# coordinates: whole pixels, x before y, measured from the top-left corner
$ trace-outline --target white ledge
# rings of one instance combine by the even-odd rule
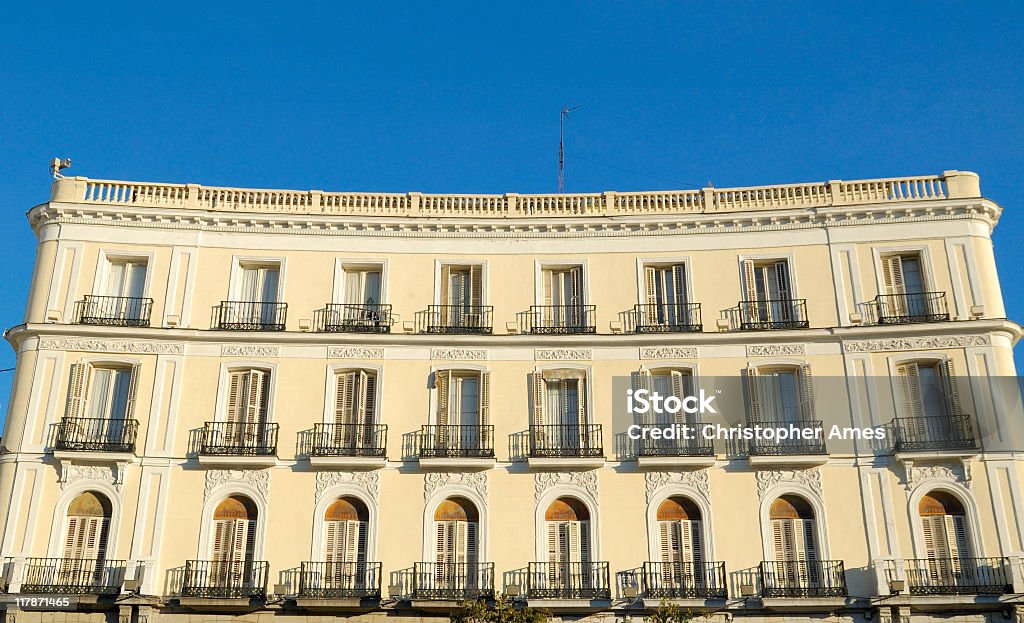
[[[816,454],[812,455],[766,455],[748,456],[749,465],[758,466],[788,465],[805,466],[810,466],[821,465],[827,463],[829,459],[829,454]]]
[[[696,469],[715,466],[716,460],[716,456],[641,456],[637,458],[637,465],[639,469],[682,468],[691,468]]]
[[[54,458],[59,461],[66,461],[74,463],[128,463],[136,460],[136,454],[129,452],[76,451],[53,451]]]
[[[277,460],[277,456],[250,456],[228,455],[200,455],[196,458],[201,465],[220,466],[253,467],[251,468],[270,467],[276,465]]]
[[[589,470],[603,467],[606,461],[605,457],[577,457],[529,457],[527,460],[528,467],[532,469],[545,470]]]
[[[426,469],[440,469],[456,471],[464,470],[467,471],[479,471],[491,469],[496,465],[496,458],[456,457],[420,457],[418,460],[421,468]]]
[[[372,470],[385,468],[388,460],[384,457],[364,457],[342,456],[309,456],[308,459],[311,466],[319,468],[328,469],[334,468],[337,469]]]

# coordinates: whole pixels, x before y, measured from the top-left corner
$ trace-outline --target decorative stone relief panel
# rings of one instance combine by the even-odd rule
[[[746,348],[747,356],[772,356],[795,355],[805,355],[805,346],[802,344],[764,344],[762,345],[748,345]]]
[[[206,472],[204,499],[208,499],[212,492],[220,486],[231,483],[245,483],[256,489],[266,500],[269,496],[270,472],[269,468],[260,470],[210,470]]]
[[[906,485],[908,490],[913,487],[915,483],[925,479],[935,479],[958,483],[970,488],[972,483],[970,465],[969,460],[956,463],[947,463],[918,465],[909,460],[904,463]]]
[[[794,470],[760,470],[756,472],[756,478],[759,498],[763,499],[769,490],[777,485],[787,483],[798,483],[809,487],[819,496],[823,495],[821,471],[817,468]]]
[[[888,351],[921,350],[947,348],[956,348],[976,346],[984,346],[990,343],[987,336],[947,336],[925,337],[893,338],[870,340],[847,341],[843,343],[846,352],[869,352]]]
[[[710,498],[710,478],[707,470],[698,470],[690,472],[647,472],[645,475],[646,495],[648,503],[659,489],[672,484],[680,484],[694,488],[706,498]]]
[[[347,347],[333,346],[328,348],[328,358],[349,359],[383,359],[385,355],[384,347]]]
[[[262,357],[275,357],[279,356],[280,349],[276,346],[244,345],[226,345],[221,346],[221,356],[239,356]]]
[[[457,360],[486,360],[488,357],[488,351],[484,349],[458,348],[433,348],[430,353],[430,359]]]
[[[697,347],[651,347],[640,349],[640,359],[693,359],[698,358],[698,351]]]
[[[69,461],[61,461],[59,481],[62,490],[71,484],[80,480],[86,480],[103,482],[111,485],[120,491],[123,485],[123,472],[116,466],[85,465],[75,464]]]
[[[373,499],[378,499],[380,491],[380,474],[376,471],[335,472],[331,471],[321,471],[316,473],[316,496],[318,500],[327,489],[342,484],[351,484],[364,489],[368,496]]]
[[[557,360],[568,361],[591,360],[593,357],[592,349],[580,348],[561,348],[557,349],[535,349],[534,354],[535,360]]]
[[[184,344],[133,341],[121,340],[84,339],[58,338],[41,338],[39,344],[39,350],[85,351],[145,354],[182,354],[184,350]]]
[[[424,485],[424,500],[428,499],[439,489],[448,485],[457,484],[467,486],[472,489],[485,500],[488,496],[488,478],[486,472],[458,473],[429,472],[425,474]]]
[[[540,472],[535,475],[535,500],[539,502],[541,498],[549,489],[561,485],[574,485],[583,489],[597,500],[598,494],[598,480],[596,471],[579,471],[575,472]]]

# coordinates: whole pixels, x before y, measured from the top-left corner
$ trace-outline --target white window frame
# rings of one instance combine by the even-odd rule
[[[562,497],[574,498],[584,504],[587,509],[589,516],[590,537],[589,544],[591,562],[602,561],[601,552],[601,538],[599,510],[598,501],[588,492],[578,485],[562,484],[548,489],[536,503],[535,512],[535,561],[548,561],[547,521],[546,516],[547,510],[554,501]]]
[[[333,289],[331,301],[334,304],[344,304],[345,286],[344,287],[346,270],[379,270],[381,274],[380,295],[379,304],[387,304],[388,298],[387,291],[389,260],[385,258],[378,259],[374,258],[335,258],[335,263],[333,283]]]
[[[474,373],[480,375],[488,371],[487,367],[482,365],[459,362],[457,365],[446,365],[432,366],[428,380],[430,385],[427,416],[424,421],[431,425],[437,424],[438,392],[436,386],[435,378],[436,373],[444,371],[449,371],[454,374],[463,373]],[[494,387],[492,378],[492,392]],[[491,407],[493,410],[493,403]]]
[[[680,257],[650,258],[637,258],[637,303],[642,305],[647,302],[645,271],[646,267],[662,267],[674,265],[683,265],[686,281],[686,299],[688,303],[694,303],[693,293],[694,289],[693,282],[694,273],[692,269],[692,264],[689,256],[684,256]]]
[[[883,263],[883,258],[891,255],[918,254],[921,264],[922,275],[924,279],[925,291],[941,291],[936,282],[933,264],[928,245],[911,245],[907,246],[872,246],[872,253],[875,276],[875,287],[877,295],[885,295],[885,285]]]
[[[111,516],[108,528],[106,548],[106,560],[118,560],[117,552],[119,527],[121,522],[123,503],[122,495],[110,483],[88,479],[77,481],[68,485],[60,494],[54,507],[48,547],[48,558],[59,558],[63,557],[67,525],[67,512],[72,502],[82,493],[91,492],[102,494],[107,499],[111,506]]]
[[[477,511],[477,562],[489,561],[488,554],[488,528],[489,524],[487,502],[474,488],[464,484],[449,484],[436,489],[425,502],[422,526],[422,561],[435,561],[436,547],[436,524],[434,517],[438,506],[448,498],[457,497],[462,497],[473,503]]]
[[[830,550],[824,502],[810,486],[799,483],[785,483],[774,486],[762,495],[760,506],[760,517],[763,554],[762,560],[769,561],[775,561],[772,521],[770,514],[771,505],[777,499],[785,495],[794,495],[802,498],[810,505],[814,514],[814,526],[818,560],[832,560]]]
[[[142,298],[150,298],[152,276],[154,263],[154,252],[123,251],[112,249],[100,249],[97,262],[91,294],[95,296],[102,296],[106,289],[110,265],[119,262],[138,262],[147,264]]]
[[[979,516],[976,500],[972,492],[958,483],[953,483],[943,480],[929,478],[918,482],[912,493],[908,497],[908,514],[910,518],[914,556],[915,559],[927,559],[923,530],[919,508],[920,501],[927,494],[937,492],[947,493],[954,496],[963,506],[967,523],[967,531],[972,557],[986,558],[980,531]]]
[[[374,417],[374,425],[381,423],[382,405],[384,394],[382,387],[383,366],[378,363],[352,362],[343,362],[345,363],[330,364],[327,368],[324,399],[324,408],[322,424],[334,424],[334,416],[335,400],[337,392],[338,375],[345,372],[360,371],[373,372],[376,376],[374,399],[375,412]]]
[[[582,272],[582,282],[581,292],[582,300],[577,304],[582,305],[590,304],[590,282],[589,259],[549,260],[535,260],[535,305],[541,306],[545,304],[544,299],[544,270],[568,269],[580,267]]]
[[[197,558],[207,560],[212,559],[214,541],[213,536],[214,514],[219,504],[229,497],[234,496],[243,496],[251,500],[256,507],[257,511],[256,527],[253,552],[253,561],[264,560],[263,556],[268,516],[268,503],[261,493],[252,485],[234,481],[223,485],[210,493],[205,501],[200,520],[200,536],[197,553]]]
[[[286,271],[287,261],[286,257],[250,256],[242,256],[234,255],[232,260],[228,291],[228,295],[225,300],[238,300],[241,274],[242,268],[259,267],[268,267],[276,266],[278,270],[278,277],[277,300],[268,302],[287,302],[286,291]]]
[[[447,284],[441,283],[442,279],[442,270],[443,266],[462,267],[481,266],[481,298],[480,305],[484,306],[489,304],[488,288],[489,276],[489,261],[485,259],[476,259],[435,259],[434,266],[434,281],[433,304],[438,305],[444,305],[446,300],[445,291]]]
[[[366,494],[365,490],[360,486],[350,483],[340,483],[324,490],[318,500],[314,510],[312,532],[311,561],[323,562],[326,542],[326,523],[324,519],[327,510],[336,500],[346,497],[355,498],[362,502],[367,509],[366,563],[377,561],[376,554],[376,534],[378,522],[378,509],[376,500]]]
[[[744,262],[748,260],[752,261],[756,263],[785,261],[787,265],[787,273],[789,278],[790,294],[790,300],[796,300],[800,299],[795,260],[793,252],[785,253],[743,254],[738,257],[738,272],[741,298],[737,300],[754,300],[747,297],[751,294],[746,292],[746,288],[744,268]]]
[[[661,561],[660,534],[657,517],[657,511],[661,504],[672,497],[680,497],[688,499],[697,506],[701,514],[701,526],[702,554],[704,562],[711,562],[717,560],[714,556],[714,539],[715,532],[712,527],[710,502],[697,489],[687,485],[673,483],[658,490],[651,496],[647,506],[646,517],[647,521],[649,561]]]
[[[278,370],[277,364],[258,361],[233,361],[221,363],[218,383],[216,407],[214,422],[228,422],[228,402],[230,398],[230,373],[255,369],[267,372],[270,376],[270,386],[268,390],[268,396],[267,413],[265,423],[269,424],[275,421],[274,417],[276,410],[274,409]]]
[[[900,413],[900,390],[897,370],[900,365],[911,363],[921,363],[929,365],[944,366],[952,359],[949,355],[930,351],[905,352],[897,356],[887,358],[887,363],[890,385],[891,406],[894,417],[906,417]],[[963,388],[959,387],[961,405],[967,404],[969,400],[973,400],[973,396],[969,396],[966,392],[967,388]],[[966,371],[962,373],[966,376]]]

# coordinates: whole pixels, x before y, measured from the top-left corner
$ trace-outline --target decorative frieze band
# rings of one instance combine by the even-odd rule
[[[698,358],[698,351],[697,347],[649,347],[640,349],[640,359],[660,360],[675,359],[694,359]]]
[[[689,472],[646,472],[645,477],[646,494],[648,504],[655,494],[663,487],[675,484],[688,486],[696,490],[707,500],[710,496],[710,478],[707,469]]]
[[[39,350],[86,351],[143,354],[184,354],[184,344],[148,342],[133,340],[80,339],[72,338],[41,338],[39,344]]]
[[[584,348],[564,348],[550,349],[547,348],[543,349],[535,349],[534,356],[536,360],[561,360],[568,361],[591,360],[593,357],[592,349]]]
[[[906,485],[909,490],[918,482],[922,480],[941,480],[958,483],[970,488],[972,483],[970,461],[963,461],[956,463],[951,463],[916,465],[908,460],[905,464]]]
[[[756,474],[756,478],[759,498],[763,499],[772,488],[778,485],[788,483],[795,483],[807,486],[820,497],[823,495],[821,472],[816,468],[792,470],[759,470]]]
[[[425,474],[424,485],[424,500],[428,499],[439,489],[446,486],[455,484],[467,486],[474,491],[481,497],[486,500],[488,495],[488,478],[486,472],[471,472],[449,473],[430,472]]]
[[[246,345],[224,344],[221,348],[221,356],[228,356],[268,357],[275,357],[279,356],[280,348],[276,346]]]
[[[332,346],[328,348],[328,358],[337,359],[362,359],[366,360],[383,359],[385,355],[384,347],[352,347]]]
[[[748,357],[765,356],[805,355],[805,346],[802,344],[763,344],[759,345],[747,345],[746,350]]]
[[[120,491],[123,484],[123,470],[116,466],[85,465],[75,464],[68,461],[61,461],[59,481],[62,489],[79,480],[86,480],[104,482],[113,486]]]
[[[270,469],[261,470],[210,470],[206,472],[204,495],[204,500],[208,498],[214,490],[223,485],[234,482],[248,484],[254,488],[266,499],[269,495]]]
[[[596,500],[598,496],[598,480],[596,471],[580,471],[578,472],[538,472],[535,476],[535,500],[539,502],[543,495],[551,488],[562,485],[571,485],[579,487],[588,492]]]
[[[316,498],[319,499],[329,488],[343,484],[351,484],[363,489],[371,499],[378,499],[380,491],[380,474],[376,471],[356,471],[352,472],[332,471],[321,471],[316,473]]]
[[[911,337],[845,341],[844,348],[847,352],[868,352],[891,351],[922,350],[948,348],[959,348],[977,346],[984,346],[990,343],[987,336],[979,335],[967,336],[939,336]]]
[[[489,357],[487,349],[458,348],[433,348],[430,352],[430,359],[453,360],[485,360]]]

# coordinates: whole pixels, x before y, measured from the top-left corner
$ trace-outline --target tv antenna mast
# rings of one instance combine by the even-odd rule
[[[559,148],[559,161],[558,184],[558,194],[564,193],[564,121],[570,112],[580,108],[583,105],[576,105],[571,107],[564,107],[560,112],[560,124],[559,131],[560,135]]]

